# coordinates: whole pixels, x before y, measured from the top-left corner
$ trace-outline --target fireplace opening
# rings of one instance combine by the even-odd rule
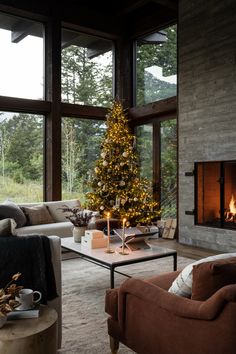
[[[195,223],[200,225],[232,229],[236,229],[236,161],[223,161],[219,162],[195,162]]]

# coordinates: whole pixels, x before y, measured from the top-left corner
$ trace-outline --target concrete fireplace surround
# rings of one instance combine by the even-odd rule
[[[178,29],[179,33],[178,84],[178,99],[179,165],[179,242],[182,243],[226,252],[235,251],[236,247],[236,231],[194,225],[194,215],[186,215],[184,211],[190,211],[194,209],[194,176],[185,176],[185,173],[193,171],[195,161],[216,161],[235,160],[236,154],[236,86],[235,82],[236,74],[236,56],[235,52],[236,44],[236,4],[235,0],[222,1],[216,0],[205,1],[201,0],[179,0],[179,24]]]

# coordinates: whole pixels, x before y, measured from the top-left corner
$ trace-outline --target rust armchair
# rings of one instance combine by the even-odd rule
[[[236,354],[236,285],[228,285],[223,287],[217,291],[205,301],[198,301],[176,295],[167,291],[179,272],[170,272],[145,281],[132,278],[127,280],[117,289],[108,290],[106,294],[105,310],[109,314],[108,323],[108,333],[110,337],[111,353],[117,353],[119,346],[119,342],[124,344],[139,354]]]

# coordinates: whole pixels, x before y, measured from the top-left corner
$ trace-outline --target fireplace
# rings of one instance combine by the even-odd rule
[[[223,161],[219,162],[195,162],[195,224],[199,225],[231,229],[236,229],[236,161]]]

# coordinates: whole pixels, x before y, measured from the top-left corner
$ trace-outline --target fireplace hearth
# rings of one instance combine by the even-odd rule
[[[222,161],[218,162],[195,162],[195,179],[195,224],[205,226],[232,229],[236,229],[236,161]]]

